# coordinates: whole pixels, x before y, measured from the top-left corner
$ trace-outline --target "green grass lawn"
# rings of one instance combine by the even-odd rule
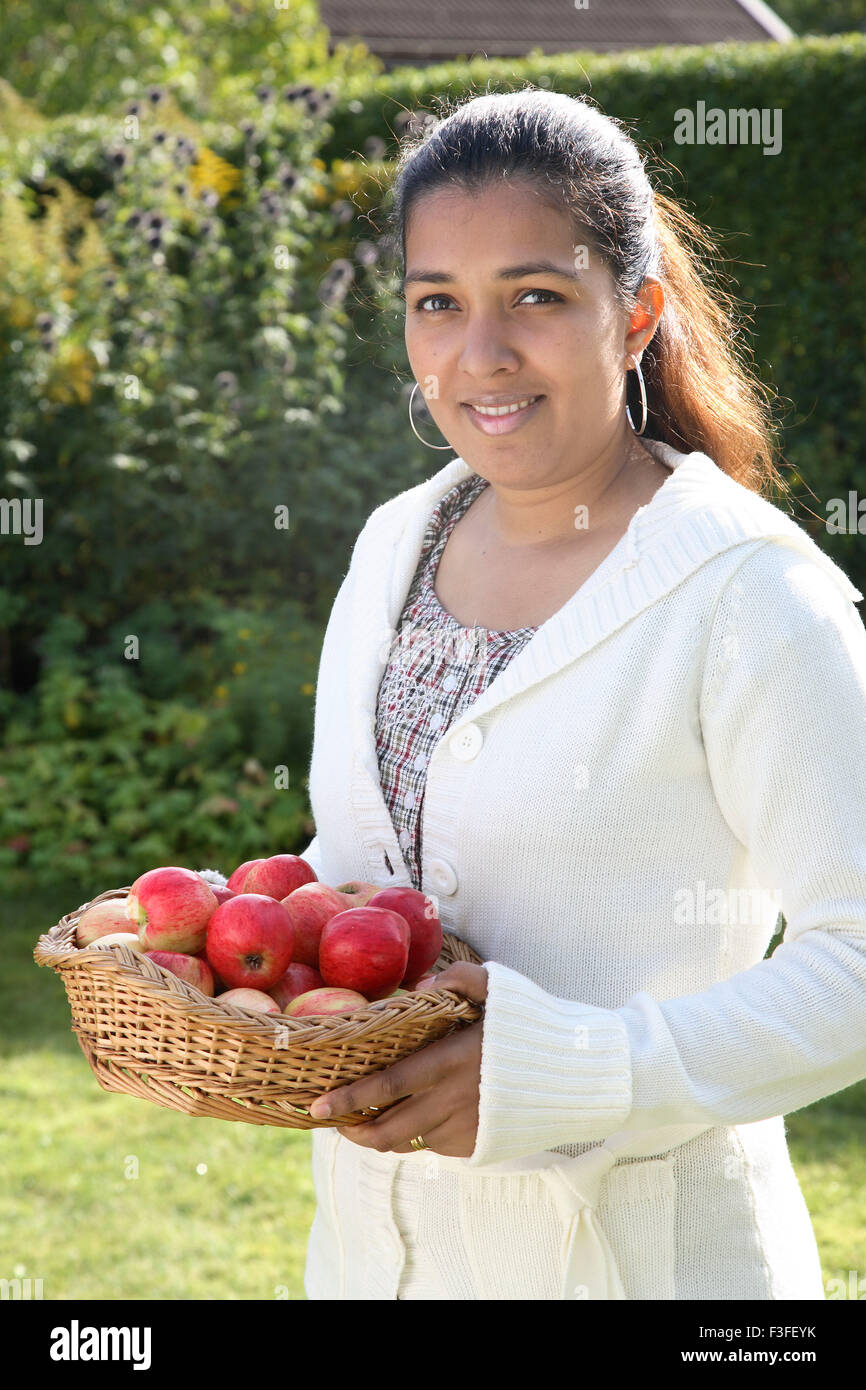
[[[10,965],[3,975],[0,1044],[3,1053],[0,1169],[6,1176],[0,1192],[0,1277],[42,1278],[44,1299],[304,1299],[303,1272],[306,1242],[315,1206],[310,1163],[310,1135],[300,1131],[186,1116],[138,1099],[101,1090],[74,1036],[63,983],[51,969],[37,967],[31,956],[39,934],[88,896],[72,893],[6,901],[2,930]]]
[[[5,900],[2,925],[7,962],[0,987],[0,1047],[3,1057],[0,1145],[0,1277],[41,1279],[44,1299],[304,1299],[303,1272],[306,1242],[314,1208],[309,1135],[299,1131],[189,1117],[99,1088],[71,1031],[69,1009],[61,979],[31,959],[37,936],[88,895],[73,891]],[[787,1117],[790,1152],[812,1217],[826,1281],[866,1275],[866,1082]]]

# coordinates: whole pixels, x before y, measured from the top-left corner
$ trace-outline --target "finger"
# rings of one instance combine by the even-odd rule
[[[435,1043],[431,1044],[397,1063],[347,1086],[338,1088],[315,1100],[308,1109],[313,1118],[325,1118],[359,1112],[375,1107],[390,1106],[396,1101],[433,1086],[451,1069],[452,1039],[459,1036],[453,1034]]]
[[[339,1133],[359,1146],[383,1152],[413,1152],[410,1139],[422,1134],[430,1147],[430,1135],[450,1120],[451,1105],[437,1098],[433,1091],[422,1095],[410,1097],[396,1104],[384,1115],[359,1125],[336,1127]]]
[[[465,996],[475,1002],[482,1002],[487,999],[488,985],[488,975],[485,967],[465,961],[458,961],[453,963],[437,975],[435,987],[439,989],[448,989]]]
[[[470,1132],[464,1124],[458,1123],[457,1115],[450,1115],[437,1126],[421,1120],[408,1138],[394,1141],[387,1150],[377,1143],[376,1147],[379,1151],[387,1151],[402,1155],[427,1153],[439,1156],[460,1157],[470,1157],[476,1144],[474,1129]],[[365,1125],[337,1131],[350,1140],[355,1139],[358,1131],[369,1127]],[[426,1147],[421,1150],[414,1150],[409,1140],[417,1135],[422,1135]],[[429,1167],[424,1176],[434,1176]],[[364,1147],[373,1147],[366,1143]]]

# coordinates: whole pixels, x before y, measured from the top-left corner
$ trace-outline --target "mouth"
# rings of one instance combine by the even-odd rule
[[[543,395],[526,397],[500,406],[473,405],[467,402],[462,402],[462,408],[466,410],[471,422],[482,432],[489,435],[508,433],[521,426],[527,418],[534,414],[545,398]]]

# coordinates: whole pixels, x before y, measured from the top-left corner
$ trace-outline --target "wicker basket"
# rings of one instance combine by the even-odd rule
[[[393,1064],[409,1054],[482,1016],[483,1007],[449,990],[433,990],[385,999],[347,1016],[308,1018],[264,1015],[218,1003],[151,960],[125,946],[78,948],[74,937],[78,918],[94,903],[127,896],[129,887],[105,892],[66,916],[39,940],[33,954],[37,964],[50,966],[62,976],[71,1008],[73,1031],[102,1089],[129,1094],[190,1115],[302,1129],[361,1123],[374,1112],[317,1121],[306,1109],[317,1096]],[[459,959],[481,963],[476,953],[456,936],[445,933],[436,971]]]

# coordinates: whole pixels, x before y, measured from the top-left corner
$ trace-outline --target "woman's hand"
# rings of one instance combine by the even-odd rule
[[[459,1029],[389,1067],[315,1100],[309,1109],[314,1118],[351,1113],[390,1104],[386,1113],[365,1123],[337,1128],[341,1135],[359,1145],[385,1152],[412,1153],[409,1139],[422,1134],[430,1150],[446,1156],[470,1157],[475,1148],[477,1135],[483,1019]],[[436,987],[451,989],[478,1003],[487,997],[487,972],[484,967],[467,962],[455,962],[437,976]]]

